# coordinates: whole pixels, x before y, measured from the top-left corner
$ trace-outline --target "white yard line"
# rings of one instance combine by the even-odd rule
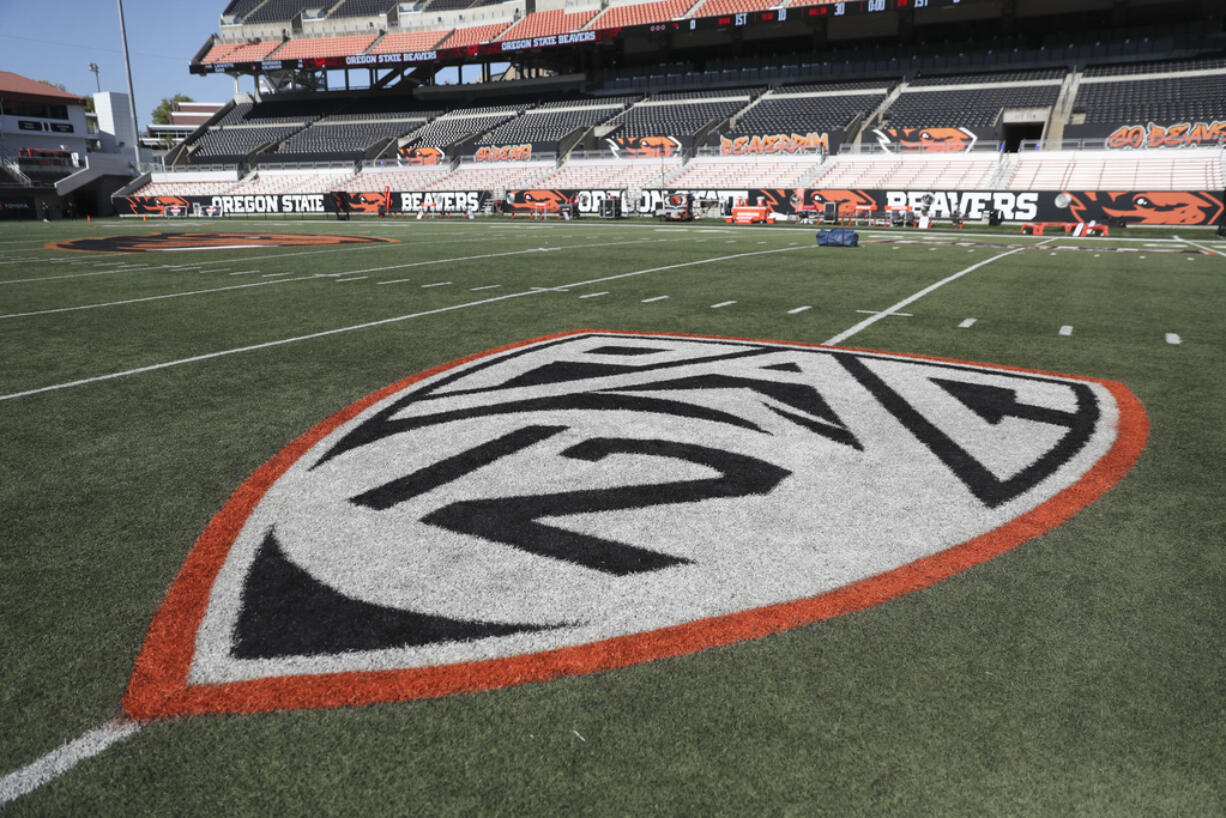
[[[50,309],[20,313],[0,315],[0,320],[101,308],[205,294],[307,280],[315,280],[318,276],[304,276],[302,277],[227,286],[197,291],[174,293],[124,300]]]
[[[960,278],[995,261],[1022,251],[1028,248],[1020,247],[996,255],[961,270],[925,288],[893,305],[886,310],[870,316],[824,342],[825,345],[836,345],[867,328],[888,315],[896,312],[943,286]]]
[[[721,302],[711,305],[711,309],[717,309],[736,304],[737,303],[734,299],[729,301]]]
[[[340,283],[356,281],[365,280],[369,277],[365,276],[357,276],[359,277],[343,278],[337,278],[335,283]]]
[[[967,318],[961,322],[958,326],[958,328],[968,328],[974,325],[977,319],[973,318]]]
[[[1202,244],[1185,239],[1180,239],[1185,243],[1211,255],[1222,257],[1226,256],[1223,252],[1209,248]]]
[[[387,285],[392,284],[403,283],[411,281],[411,279],[396,279],[394,280],[388,280],[376,282],[377,285]]]
[[[63,745],[26,766],[0,778],[0,806],[31,792],[68,771],[80,762],[97,755],[115,743],[136,733],[141,729],[142,723],[116,720],[104,724]]]
[[[1058,334],[1062,336],[1071,336],[1074,328],[1070,325],[1063,325],[1058,329]]]
[[[1179,334],[1173,333],[1165,333],[1165,339],[1168,344],[1176,345],[1181,344],[1181,338]]]
[[[805,305],[787,311],[787,314],[792,315],[800,313],[812,309],[811,305]]]
[[[491,289],[501,288],[502,284],[493,284],[491,285],[487,285],[476,287],[470,288],[470,291],[476,292],[477,291],[481,291]]]
[[[85,385],[223,357],[387,325],[413,319],[539,294],[542,290],[531,289],[524,291],[403,315],[287,338],[189,357],[22,391],[0,396],[1,401],[72,388]],[[563,287],[577,287],[670,270],[679,269],[762,255],[793,251],[800,248],[787,248],[756,251],[713,257],[595,278],[569,284]]]
[[[665,295],[658,296],[644,299],[641,300],[641,303],[651,303],[667,299],[671,296]]]

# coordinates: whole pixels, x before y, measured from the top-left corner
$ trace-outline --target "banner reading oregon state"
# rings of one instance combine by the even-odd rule
[[[1225,210],[1222,191],[1006,191],[846,189],[802,189],[729,189],[725,190],[645,189],[631,202],[625,189],[540,189],[508,191],[501,210],[506,213],[555,213],[573,198],[580,213],[598,213],[601,199],[620,198],[624,214],[651,215],[662,207],[668,194],[691,193],[700,207],[723,208],[742,201],[788,216],[808,211],[824,212],[826,202],[834,202],[841,219],[892,208],[920,208],[926,197],[932,196],[929,213],[940,220],[957,214],[965,219],[979,219],[995,209],[1006,221],[1109,222],[1142,225],[1219,225]],[[117,197],[111,200],[119,214],[161,216],[177,212],[192,216],[197,204],[222,216],[271,215],[275,214],[378,213],[390,197],[384,192],[333,192],[313,194]],[[391,192],[389,213],[408,214],[423,212],[462,213],[483,211],[493,194],[488,191],[425,191]]]

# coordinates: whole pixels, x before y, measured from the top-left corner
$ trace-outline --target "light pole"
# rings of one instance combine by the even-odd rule
[[[91,62],[89,65],[89,70],[95,74],[96,84],[97,91],[100,93],[100,77],[99,68],[96,63]]]
[[[129,94],[129,111],[133,133],[133,150],[136,164],[138,168],[141,161],[139,135],[136,113],[134,91],[127,42],[122,0],[117,0],[125,67]]]

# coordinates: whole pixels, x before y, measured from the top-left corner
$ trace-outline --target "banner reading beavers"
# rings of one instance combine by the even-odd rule
[[[690,193],[698,204],[724,208],[743,200],[746,204],[766,206],[775,213],[790,215],[806,211],[822,214],[826,202],[836,202],[840,218],[852,218],[865,212],[907,207],[918,209],[930,195],[929,214],[943,220],[955,214],[974,221],[997,209],[1006,221],[1108,222],[1142,225],[1216,225],[1226,212],[1221,191],[1006,191],[842,189],[809,189],[748,189],[710,190],[646,189],[632,202],[624,189],[541,189],[508,191],[501,210],[508,213],[554,212],[573,197],[580,213],[598,213],[601,199],[619,198],[626,214],[651,215],[661,208],[668,195]],[[171,207],[216,207],[222,216],[294,213],[374,213],[389,200],[384,192],[336,193],[233,196],[202,196],[116,197],[111,201],[120,215],[162,215]],[[488,191],[392,192],[390,213],[440,212],[445,213],[481,212],[493,194]]]
[[[719,141],[721,155],[731,155],[793,153],[821,153],[830,151],[830,138],[828,133],[810,132],[806,134],[781,134],[740,136],[730,139],[721,135]]]
[[[484,162],[526,161],[532,159],[532,144],[522,144],[520,145],[498,146],[485,146],[478,148],[474,155],[475,162]]]

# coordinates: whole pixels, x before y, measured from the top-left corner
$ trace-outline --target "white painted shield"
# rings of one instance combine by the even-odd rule
[[[260,470],[210,526],[169,596],[192,610],[158,614],[126,703],[133,716],[216,710],[248,710],[365,702],[473,689],[613,667],[754,636],[870,605],[937,581],[1048,530],[1097,497],[1128,470],[1145,442],[1145,419],[1139,403],[1117,383],[974,364],[791,344],[727,339],[583,332],[539,340],[462,362],[390,387],[320,425]],[[155,658],[174,670],[149,668]]]

